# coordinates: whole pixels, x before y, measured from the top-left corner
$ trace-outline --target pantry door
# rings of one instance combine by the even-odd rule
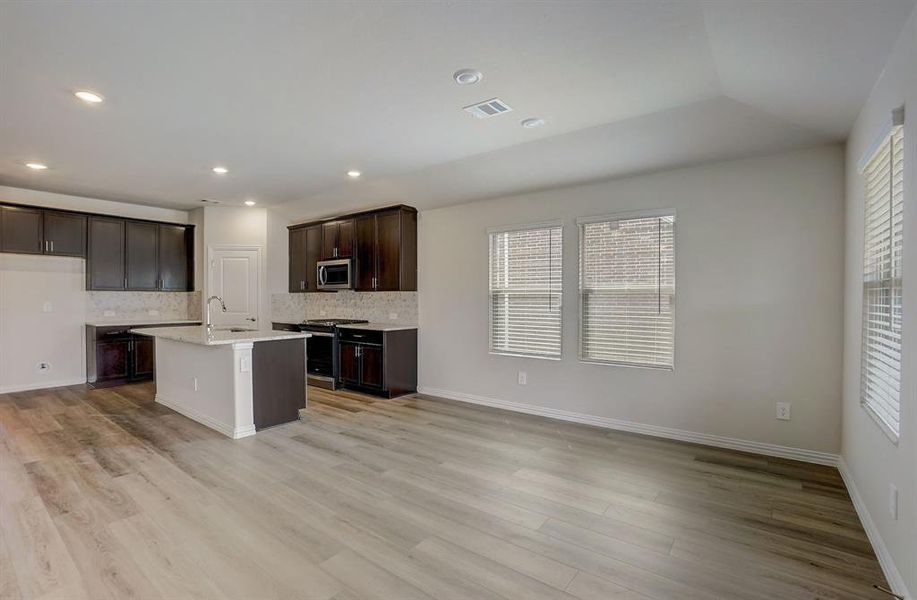
[[[212,322],[216,326],[224,327],[231,326],[235,327],[258,328],[260,289],[260,271],[261,253],[259,248],[238,248],[217,247],[209,249],[209,296],[216,295],[222,298],[227,310],[223,313],[217,300],[213,300],[211,307]]]

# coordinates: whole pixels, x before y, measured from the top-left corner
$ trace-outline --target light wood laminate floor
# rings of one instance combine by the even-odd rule
[[[151,384],[91,391],[82,386],[0,395],[0,598],[285,599],[512,599],[655,600],[887,598],[871,586],[885,581],[836,469],[614,432],[420,396],[389,401],[312,389],[305,419],[234,442],[153,402]]]

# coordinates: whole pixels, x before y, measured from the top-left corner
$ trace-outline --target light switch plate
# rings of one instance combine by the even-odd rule
[[[53,306],[51,302],[45,302],[42,306],[42,312],[46,313],[50,313],[53,312]]]
[[[519,371],[518,374],[518,384],[521,385],[527,385],[527,372],[523,371]]]

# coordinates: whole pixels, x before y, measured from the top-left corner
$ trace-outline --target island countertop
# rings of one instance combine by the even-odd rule
[[[229,345],[237,343],[258,342],[292,339],[302,339],[312,337],[310,333],[300,332],[265,330],[237,331],[231,331],[227,328],[215,328],[209,335],[204,326],[190,326],[188,327],[154,327],[138,329],[132,329],[131,332],[136,334],[194,344],[208,346]]]

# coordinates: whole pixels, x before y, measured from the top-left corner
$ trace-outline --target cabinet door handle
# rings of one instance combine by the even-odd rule
[[[54,245],[53,241],[54,240],[50,241],[50,248],[52,254],[54,251]]]

